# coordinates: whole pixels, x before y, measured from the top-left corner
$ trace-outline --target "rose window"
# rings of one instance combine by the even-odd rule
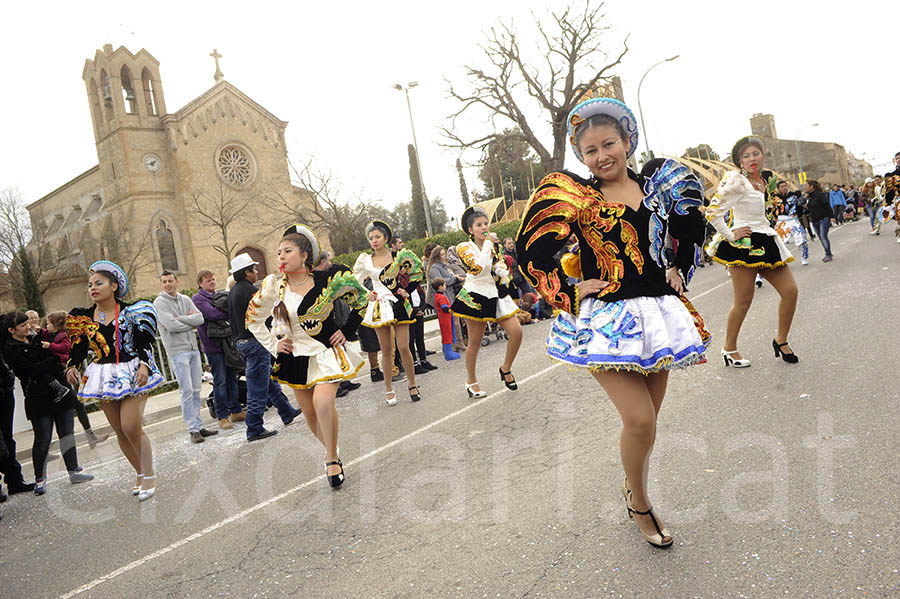
[[[235,186],[243,186],[247,184],[251,181],[253,174],[253,164],[250,158],[243,148],[233,145],[229,145],[220,150],[217,160],[217,167],[219,174],[226,183]]]

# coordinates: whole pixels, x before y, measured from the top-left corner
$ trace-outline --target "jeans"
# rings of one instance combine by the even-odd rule
[[[834,217],[839,225],[845,221],[843,216],[844,210],[846,206],[844,205],[837,205],[832,207],[833,209]]]
[[[818,235],[821,242],[825,250],[826,256],[832,256],[830,242],[828,238],[828,232],[830,228],[830,218],[825,218],[812,222],[813,226]]]
[[[877,225],[879,224],[878,217],[878,211],[876,206],[872,204],[866,204],[866,210],[868,214],[870,221],[870,225],[871,229],[876,231],[880,228]]]
[[[21,465],[16,458],[16,444],[12,432],[15,403],[13,387],[0,389],[0,431],[9,451],[10,457],[0,462],[0,475],[1,473],[8,487],[11,483],[14,486],[24,484]]]
[[[71,472],[77,470],[78,464],[74,433],[74,409],[66,408],[32,419],[34,438],[32,453],[33,466],[36,479],[45,479],[46,460],[51,442],[54,423],[55,424],[60,447],[67,470]]]
[[[183,416],[188,432],[199,432],[203,424],[200,415],[203,404],[200,396],[202,379],[201,357],[199,351],[186,351],[170,357],[171,362],[181,393],[181,401]]]
[[[245,362],[245,375],[247,386],[247,406],[246,423],[247,437],[251,438],[264,431],[263,416],[268,402],[275,406],[284,424],[292,421],[295,416],[296,411],[282,391],[279,383],[271,379],[272,363],[272,355],[254,338],[236,340],[236,345]]]
[[[214,398],[216,418],[220,420],[227,418],[231,414],[238,414],[242,412],[237,381],[237,372],[232,368],[227,366],[225,362],[225,355],[219,351],[215,353],[207,353],[207,359],[211,369],[214,382]]]

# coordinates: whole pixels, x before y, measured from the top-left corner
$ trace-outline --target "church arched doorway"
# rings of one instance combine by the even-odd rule
[[[257,269],[259,280],[267,276],[268,272],[266,259],[264,254],[260,249],[248,246],[239,250],[234,254],[237,255],[244,253],[249,254],[252,259],[258,263]]]

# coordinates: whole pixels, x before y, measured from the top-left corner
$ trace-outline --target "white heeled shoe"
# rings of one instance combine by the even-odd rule
[[[138,482],[132,489],[132,495],[134,496],[138,496],[140,492],[142,485],[143,474],[137,474]]]
[[[468,397],[473,399],[486,397],[487,393],[482,390],[475,391],[474,392],[472,388],[476,386],[480,386],[478,382],[470,384],[466,384],[465,388],[468,394]]]
[[[138,500],[142,502],[154,496],[156,488],[155,482],[156,475],[146,475],[142,477],[143,479],[142,485],[138,494]],[[153,486],[154,487],[145,488],[144,485],[148,479],[155,481]]]
[[[390,391],[386,393],[385,403],[389,406],[393,406],[397,405],[396,393],[394,391]]]
[[[726,367],[731,366],[735,368],[746,368],[751,366],[750,360],[746,359],[735,359],[730,357],[738,352],[738,350],[727,351],[722,348],[722,354]]]

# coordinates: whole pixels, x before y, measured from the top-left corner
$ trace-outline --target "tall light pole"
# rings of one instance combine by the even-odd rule
[[[798,159],[798,179],[799,177],[799,173],[805,170],[802,162],[799,144],[798,140],[800,135],[805,129],[813,127],[818,127],[820,123],[813,123],[804,126],[800,128],[795,136],[795,152]]]
[[[664,63],[673,61],[679,58],[681,55],[676,55],[658,62],[651,66],[643,75],[640,80],[638,88],[637,97],[641,124],[646,150],[646,154],[649,160],[653,156],[650,150],[646,132],[645,121],[642,110],[641,102],[640,100],[641,88],[645,78],[654,68]]]
[[[418,172],[426,223],[426,233],[428,237],[432,237],[432,227],[429,203],[425,189],[424,180],[420,163],[419,152],[416,139],[414,124],[409,93],[409,89],[419,86],[417,81],[410,81],[405,87],[398,83],[393,86],[396,90],[405,92],[407,102],[416,159],[416,167]]]

